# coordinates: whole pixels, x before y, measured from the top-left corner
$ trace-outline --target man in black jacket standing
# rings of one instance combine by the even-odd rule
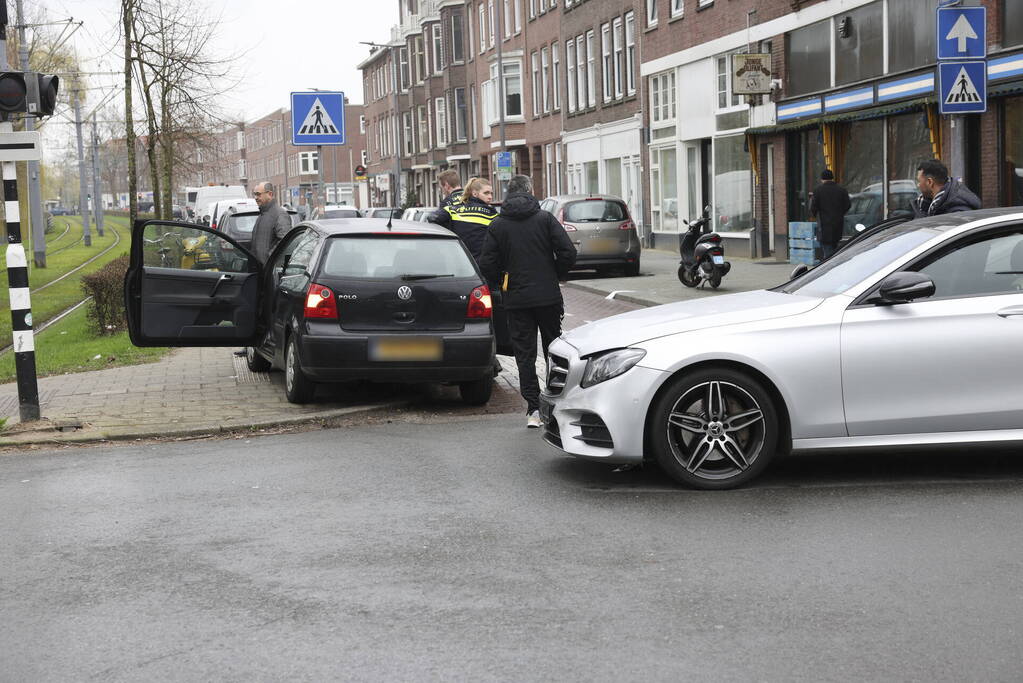
[[[539,330],[545,359],[548,345],[560,335],[563,304],[559,281],[565,277],[575,261],[576,250],[562,226],[553,215],[540,209],[538,201],[532,194],[532,184],[529,176],[517,175],[510,180],[500,214],[491,224],[485,239],[479,265],[491,286],[501,288],[519,375],[520,391],[527,404],[527,428],[541,427],[539,411],[539,384],[536,374],[536,338]]]
[[[823,259],[830,257],[836,250],[843,233],[845,215],[851,206],[851,202],[848,190],[836,183],[833,172],[829,169],[825,169],[821,174],[822,183],[814,190],[809,214],[817,218]]]

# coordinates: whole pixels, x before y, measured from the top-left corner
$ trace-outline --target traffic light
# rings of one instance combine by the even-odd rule
[[[38,116],[49,116],[54,113],[59,85],[59,78],[55,75],[41,74],[33,72],[15,72],[0,72],[0,111],[6,114],[23,113]],[[33,97],[37,95],[37,102],[30,102],[30,93],[34,89],[38,93],[31,93]],[[36,87],[30,89],[29,84]]]
[[[38,81],[38,98],[39,96],[37,116],[49,116],[54,114],[59,86],[59,78],[55,75],[41,74],[36,74]]]

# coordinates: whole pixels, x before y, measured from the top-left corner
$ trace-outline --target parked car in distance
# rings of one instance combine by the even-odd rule
[[[382,207],[373,207],[365,210],[364,216],[368,218],[385,218],[401,219],[403,212],[400,208]]]
[[[72,214],[71,210],[66,208],[62,206],[55,206],[48,211],[53,216],[73,215]]]
[[[543,200],[539,207],[552,213],[564,227],[577,250],[577,255],[574,269],[595,269],[600,272],[623,268],[626,276],[639,276],[641,247],[636,228],[625,203],[621,198],[609,195],[556,195]]]
[[[652,307],[604,319],[569,331],[550,345],[550,372],[541,403],[547,443],[574,456],[607,463],[637,463],[651,459],[678,482],[699,488],[720,489],[743,485],[758,476],[778,452],[846,452],[851,449],[958,447],[967,457],[975,444],[1009,446],[1023,442],[1023,364],[1017,361],[1023,340],[1023,213],[1019,206],[956,213],[898,222],[867,232],[832,257],[779,287]]]
[[[339,218],[357,218],[363,215],[356,207],[345,205],[327,205],[321,209],[317,209],[313,215],[313,220],[317,220]]]
[[[258,213],[259,207],[255,200],[250,198],[245,198],[241,199],[235,199],[223,200],[216,202],[209,207],[208,213],[210,217],[209,226],[214,229],[218,229],[219,223],[224,216],[229,213],[236,213],[242,211],[255,211]]]
[[[258,209],[246,209],[239,211],[228,211],[222,218],[217,227],[218,230],[229,236],[245,249],[251,249],[252,233],[257,220],[260,215]],[[240,252],[235,252],[233,244],[225,242],[220,246],[226,253],[235,254],[239,259],[243,258]],[[299,223],[298,212],[292,209],[287,211],[291,219],[293,227]]]
[[[429,216],[438,209],[435,207],[410,207],[405,209],[400,220],[419,222],[428,222]]]
[[[491,395],[496,357],[490,292],[468,251],[457,237],[441,227],[417,223],[360,218],[303,222],[278,244],[263,267],[226,229],[222,231],[181,223],[138,222],[134,227],[125,292],[131,340],[138,346],[246,346],[248,367],[253,370],[284,369],[286,399],[297,404],[312,400],[317,383],[369,380],[406,383],[435,382],[457,384],[464,402],[475,405],[487,402]],[[202,269],[177,267],[161,251],[168,230],[175,232],[170,242],[202,238],[209,261]]]

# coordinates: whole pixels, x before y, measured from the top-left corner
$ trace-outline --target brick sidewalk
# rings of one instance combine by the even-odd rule
[[[498,356],[503,369],[496,380],[492,399],[486,406],[470,409],[460,405],[456,388],[450,387],[428,393],[398,385],[351,384],[319,386],[316,402],[302,406],[289,403],[284,396],[282,372],[252,373],[232,348],[192,348],[176,350],[159,362],[104,370],[47,377],[38,380],[43,421],[23,427],[32,431],[19,432],[17,386],[13,383],[0,385],[0,416],[7,415],[13,429],[0,435],[0,445],[42,441],[88,441],[208,433],[234,429],[265,427],[331,419],[351,413],[413,403],[422,408],[463,413],[525,412],[525,404],[518,393],[518,372],[513,357]],[[565,287],[566,330],[590,321],[636,308],[636,304],[608,300],[593,294]],[[538,354],[537,371],[541,378],[545,375],[542,355]]]

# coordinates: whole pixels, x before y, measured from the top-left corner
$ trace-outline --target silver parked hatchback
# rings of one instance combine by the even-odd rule
[[[595,269],[601,271],[623,268],[627,276],[639,276],[641,248],[635,224],[630,215],[626,203],[620,198],[609,195],[556,195],[543,200],[540,206],[554,215],[564,227],[577,250],[575,269]]]

